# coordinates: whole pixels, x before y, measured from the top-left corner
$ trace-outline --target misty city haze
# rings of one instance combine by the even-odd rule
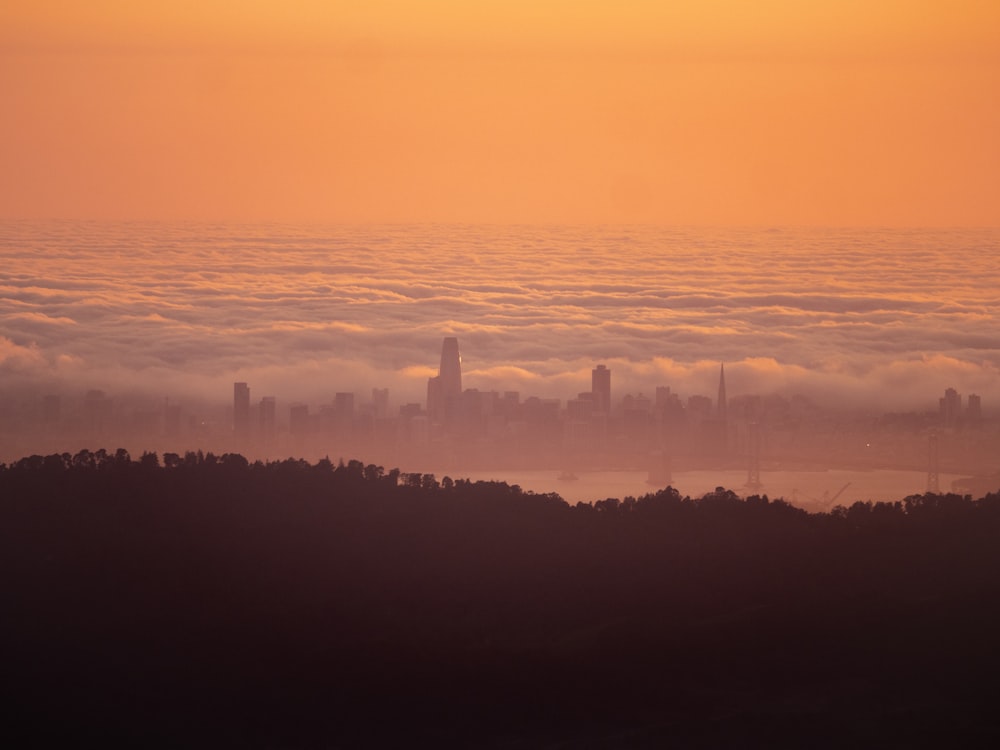
[[[124,447],[134,452],[237,451],[253,458],[342,457],[451,473],[524,470],[629,469],[662,474],[656,456],[667,455],[674,471],[704,468],[745,470],[750,452],[747,424],[760,421],[759,453],[767,468],[876,468],[928,472],[928,435],[941,429],[940,470],[949,475],[989,475],[997,471],[995,408],[1000,399],[996,255],[1000,242],[995,230],[677,230],[648,228],[417,227],[347,228],[9,222],[3,224],[4,294],[0,307],[3,383],[0,399],[2,460],[29,454]],[[461,342],[461,368],[448,387],[454,414],[459,393],[469,392],[461,419],[445,415],[427,386],[440,372],[443,338]],[[593,369],[602,365],[612,374],[606,422],[596,426],[580,395],[593,392]],[[731,406],[724,439],[717,434],[719,369],[724,363]],[[249,387],[247,430],[234,430],[233,382]],[[956,417],[945,418],[940,401],[949,388],[961,399]]]
[[[214,402],[238,379],[283,399],[322,402],[338,391],[388,387],[399,404],[425,396],[425,379],[435,371],[442,336],[462,337],[467,384],[482,389],[513,390],[563,398],[584,389],[598,360],[615,369],[618,392],[651,392],[659,384],[690,394],[711,390],[718,362],[727,362],[737,393],[804,395],[826,406],[896,410],[932,408],[946,386],[997,402],[996,231],[681,230],[638,228],[395,227],[370,229],[6,222],[0,239],[5,268],[1,337],[4,386],[83,392],[92,389]]]
[[[0,746],[144,748],[728,748],[1000,747],[1000,576],[1000,2],[883,0],[474,0],[198,0],[5,0],[0,3],[0,390]]]
[[[910,471],[910,484],[886,486],[882,493],[904,494],[929,471],[928,440],[940,430],[938,470],[951,478],[996,473],[996,405],[1000,400],[996,255],[1000,240],[995,230],[690,230],[648,228],[422,227],[349,228],[6,222],[0,236],[6,267],[0,317],[4,381],[0,397],[0,459],[10,461],[27,454],[124,447],[133,452],[237,451],[253,459],[341,457],[457,475],[486,471],[518,481],[521,471],[633,470],[669,480],[671,473],[707,469],[746,472],[752,454],[759,454],[773,492],[799,484],[774,481],[774,470],[853,468]],[[246,415],[234,416],[233,383],[247,386]],[[594,390],[594,368],[611,375],[608,395]],[[457,370],[442,353],[442,340],[462,349]],[[724,364],[727,390],[720,421],[719,374]],[[950,388],[960,402],[946,413],[941,401]]]

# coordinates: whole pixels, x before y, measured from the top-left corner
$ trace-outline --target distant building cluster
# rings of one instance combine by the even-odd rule
[[[443,340],[438,373],[427,381],[426,402],[401,404],[395,414],[390,413],[388,389],[374,388],[369,402],[357,404],[353,393],[336,393],[333,402],[312,412],[307,404],[290,405],[286,443],[297,448],[324,444],[337,449],[346,446],[391,445],[400,457],[485,463],[492,459],[579,465],[616,463],[625,456],[682,453],[689,455],[702,454],[725,460],[741,435],[738,422],[729,427],[724,370],[720,369],[719,400],[715,405],[709,397],[691,396],[685,405],[669,387],[658,387],[653,398],[641,394],[625,394],[615,403],[612,396],[612,371],[604,364],[597,364],[591,375],[591,389],[565,401],[523,395],[516,391],[501,392],[464,388],[458,338],[448,337]],[[237,441],[267,446],[279,438],[272,397],[265,397],[251,408],[248,383],[234,383],[233,434]],[[754,419],[760,400],[744,399],[741,417]]]
[[[355,392],[335,392],[331,401],[317,406],[296,402],[283,406],[273,394],[254,398],[250,382],[234,382],[231,407],[194,413],[165,398],[160,405],[118,405],[103,391],[91,390],[78,401],[50,393],[33,405],[0,402],[0,449],[5,457],[107,445],[172,452],[201,448],[256,457],[359,457],[384,464],[474,468],[559,468],[571,471],[596,468],[649,468],[650,477],[668,481],[672,469],[746,466],[749,486],[759,481],[762,462],[839,463],[890,467],[926,463],[928,434],[967,436],[942,441],[930,463],[948,465],[951,456],[993,461],[991,441],[981,439],[984,421],[980,396],[971,393],[964,401],[952,387],[940,398],[938,412],[852,416],[821,408],[801,396],[728,395],[725,368],[720,365],[715,399],[697,393],[684,398],[664,384],[650,393],[614,393],[612,368],[598,362],[592,370],[590,388],[565,400],[464,387],[459,339],[447,336],[442,343],[437,374],[427,380],[426,401],[392,405],[388,388],[374,388],[361,399]]]
[[[759,484],[762,456],[781,455],[791,460],[812,461],[844,451],[843,425],[835,426],[836,419],[803,398],[762,397],[751,394],[728,398],[724,365],[720,365],[716,399],[698,393],[683,399],[668,386],[657,386],[652,396],[628,393],[614,399],[611,368],[599,363],[591,371],[591,389],[564,400],[463,387],[461,354],[457,337],[443,339],[438,373],[428,379],[425,403],[402,403],[394,413],[390,411],[388,389],[374,388],[369,401],[357,404],[353,393],[336,393],[332,402],[312,412],[307,404],[290,405],[286,433],[280,433],[273,417],[274,399],[266,396],[256,408],[261,417],[252,419],[247,383],[234,384],[233,436],[245,445],[271,446],[277,441],[295,451],[389,450],[395,460],[473,466],[649,467],[650,476],[669,480],[671,466],[746,466],[750,485]],[[979,397],[972,394],[964,411],[955,390],[949,388],[941,402],[939,420],[925,419],[914,431],[981,427],[983,417]],[[889,453],[892,443],[857,441],[858,453],[844,460],[892,463],[900,457]],[[853,428],[875,434],[885,431],[883,425],[863,424]]]
[[[961,397],[954,388],[947,388],[944,396],[940,398],[939,403],[940,419],[942,427],[951,429],[964,426],[976,427],[980,426],[982,419],[981,399],[977,394],[970,394],[967,399],[966,405],[963,410]]]

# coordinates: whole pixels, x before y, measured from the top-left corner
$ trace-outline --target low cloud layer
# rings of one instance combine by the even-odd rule
[[[0,226],[0,389],[107,391],[225,402],[236,379],[250,382],[254,395],[273,394],[283,401],[329,402],[336,391],[390,387],[392,402],[423,401],[427,376],[436,369],[442,336],[460,337],[466,386],[565,398],[590,388],[590,369],[600,361],[612,368],[615,392],[650,392],[663,384],[684,395],[714,392],[719,362],[725,362],[730,393],[801,393],[826,403],[897,409],[932,408],[945,387],[981,394],[986,409],[1000,402],[1000,267],[1000,234],[993,232],[773,231],[769,232],[461,227],[328,228],[8,223]]]

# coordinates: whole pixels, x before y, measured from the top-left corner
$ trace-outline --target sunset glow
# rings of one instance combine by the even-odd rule
[[[1000,588],[1000,0],[0,0],[0,630],[5,646],[0,747],[371,748],[997,747]]]
[[[657,224],[995,226],[1000,185],[1000,6],[993,2],[765,3],[561,2],[275,2],[137,3],[15,2],[0,8],[0,92],[8,115],[0,120],[0,216],[46,218],[470,222],[652,223]]]

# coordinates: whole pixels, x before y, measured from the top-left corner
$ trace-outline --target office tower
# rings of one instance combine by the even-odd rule
[[[968,423],[974,426],[978,426],[982,420],[981,399],[979,395],[975,394],[970,394],[967,399],[966,416]]]
[[[462,391],[461,360],[459,352],[458,340],[454,337],[446,337],[443,341],[439,373],[441,380],[442,392],[446,400],[459,397]]]
[[[438,423],[442,422],[444,417],[444,402],[441,385],[441,380],[440,376],[433,376],[428,379],[426,401],[427,406],[426,411],[431,422]]]
[[[623,398],[621,404],[623,409],[634,411],[641,411],[649,413],[652,411],[653,403],[648,397],[641,393],[635,396],[631,394],[627,394]]]
[[[290,434],[296,437],[304,436],[309,430],[309,412],[308,405],[295,403],[291,405],[289,415],[289,430]]]
[[[600,413],[609,414],[611,410],[611,372],[605,365],[601,364],[596,367],[592,372],[592,390],[594,405],[594,411]]]
[[[945,427],[956,427],[961,411],[961,397],[954,388],[948,388],[945,392],[945,396],[939,399],[939,405],[941,421]]]
[[[595,400],[592,392],[584,392],[578,394],[575,399],[568,399],[566,403],[566,415],[568,420],[589,420],[595,412]]]
[[[259,419],[261,435],[265,438],[269,438],[275,435],[276,429],[276,399],[272,396],[266,396],[261,399],[259,407]]]
[[[249,433],[250,421],[250,390],[246,382],[235,382],[234,389],[233,430],[236,435],[244,436]]]
[[[344,420],[348,420],[353,419],[355,408],[355,394],[352,392],[336,392],[334,399],[334,411],[337,416]]]
[[[388,408],[389,388],[372,388],[372,394],[373,412],[375,417],[380,419],[388,417]]]
[[[684,407],[678,394],[671,392],[670,386],[657,386],[655,400],[655,409],[658,416],[665,423],[675,423],[683,420],[684,412]]]
[[[977,428],[982,427],[983,421],[983,404],[981,399],[974,393],[970,393],[968,402],[969,404],[965,409],[965,423],[967,427]]]
[[[431,423],[453,423],[456,419],[461,407],[462,382],[461,375],[461,362],[457,337],[446,337],[443,341],[439,373],[428,380],[427,403],[427,410]]]
[[[333,433],[342,438],[347,438],[352,435],[355,421],[355,394],[351,392],[336,392],[334,398],[332,408],[326,411],[325,418],[327,429],[332,429]]]

